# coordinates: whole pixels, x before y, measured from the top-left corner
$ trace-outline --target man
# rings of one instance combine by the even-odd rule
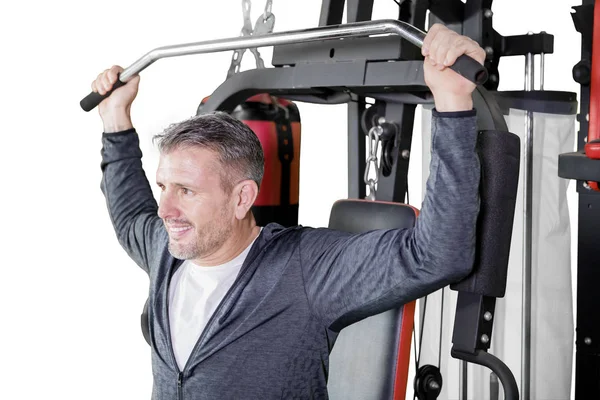
[[[421,214],[414,229],[378,231],[355,235],[330,230],[300,227],[284,228],[274,223],[258,228],[251,212],[263,173],[263,154],[257,137],[242,123],[222,113],[197,117],[171,126],[159,138],[160,160],[155,180],[161,191],[158,207],[142,167],[138,138],[128,112],[137,92],[139,77],[133,79],[100,104],[99,110],[104,126],[102,157],[102,188],[119,241],[134,261],[150,275],[149,315],[154,383],[153,399],[250,399],[327,398],[328,354],[340,329],[362,319],[419,298],[467,275],[473,266],[476,221],[479,210],[478,185],[481,172],[476,154],[476,120],[471,94],[476,86],[448,68],[463,53],[482,63],[486,54],[475,42],[437,24],[428,31],[423,47],[425,80],[434,97],[431,170]],[[102,95],[110,90],[122,68],[116,66],[100,74],[91,87]]]

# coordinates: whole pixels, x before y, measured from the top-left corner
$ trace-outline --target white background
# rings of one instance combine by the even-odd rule
[[[147,276],[129,260],[116,241],[100,189],[100,135],[103,129],[96,110],[86,114],[79,107],[79,100],[88,93],[95,75],[114,64],[128,66],[144,53],[158,46],[237,36],[242,25],[240,0],[198,1],[42,1],[3,2],[0,8],[1,77],[0,98],[1,155],[0,159],[2,220],[0,294],[0,399],[149,399],[151,389],[150,352],[140,333],[139,315],[147,294]],[[134,123],[141,135],[145,168],[152,183],[158,158],[150,138],[169,124],[193,115],[200,100],[211,93],[225,77],[232,53],[223,53],[162,60],[143,71],[139,95],[133,108]],[[299,105],[303,121],[301,171],[300,224],[325,226],[331,202],[347,196],[346,106]],[[506,0],[494,2],[494,28],[505,36],[544,31],[555,34],[555,53],[546,57],[546,90],[580,91],[571,77],[571,67],[579,60],[580,38],[571,21],[570,8],[580,4],[576,1]],[[277,32],[318,26],[320,0],[273,0]],[[501,59],[501,90],[519,90],[523,88],[524,57],[514,57]],[[420,146],[417,133],[414,140],[411,174],[411,201],[420,207]],[[394,18],[398,15],[393,0],[376,0],[374,18]],[[265,2],[254,3],[252,20],[256,20]],[[577,218],[574,191],[571,184],[572,218]],[[247,53],[244,69],[253,67],[252,57]],[[269,66],[271,48],[261,49]]]

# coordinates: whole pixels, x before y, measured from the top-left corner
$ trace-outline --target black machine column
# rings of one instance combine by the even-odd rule
[[[598,91],[598,87],[591,88],[592,59],[600,60],[600,55],[592,52],[594,29],[594,25],[600,26],[600,21],[596,21],[594,17],[595,0],[583,0],[581,5],[573,8],[575,12],[572,16],[576,30],[581,34],[581,60],[573,67],[573,79],[581,85],[580,94],[580,112],[578,116],[579,128],[577,146],[578,152],[560,154],[559,159],[559,177],[577,180],[577,191],[579,195],[577,266],[577,293],[575,383],[575,400],[600,398],[600,312],[600,296],[598,296],[598,285],[600,281],[600,244],[598,238],[598,227],[600,223],[600,192],[594,190],[590,184],[600,182],[600,160],[589,159],[584,152],[590,125],[590,119],[599,117],[590,115],[590,104],[591,90]],[[593,68],[599,68],[596,63]]]

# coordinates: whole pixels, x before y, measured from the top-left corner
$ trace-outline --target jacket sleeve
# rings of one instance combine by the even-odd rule
[[[139,137],[134,128],[130,130],[108,134],[104,133],[102,137],[102,160],[101,164],[102,174],[101,189],[106,199],[109,215],[119,242],[131,258],[143,269],[149,273],[153,258],[158,251],[158,243],[165,243],[165,239],[160,237],[166,235],[162,222],[158,215],[158,206],[142,166],[142,154],[139,144]]]
[[[420,214],[414,228],[406,229],[372,231],[360,234],[350,234],[322,228],[303,230],[300,245],[300,255],[306,293],[313,312],[328,328],[337,331],[352,323],[419,298],[465,277],[471,272],[474,261],[476,237],[476,223],[479,211],[479,194],[480,164],[476,151],[477,127],[475,110],[455,113],[440,113],[434,110],[432,116],[432,138],[430,170]]]

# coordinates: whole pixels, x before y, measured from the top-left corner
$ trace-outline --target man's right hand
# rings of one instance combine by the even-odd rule
[[[107,98],[102,101],[99,105],[99,112],[103,122],[105,133],[111,133],[130,129],[134,126],[131,121],[130,113],[131,105],[137,95],[140,75],[134,77],[121,87],[117,89]],[[92,90],[102,95],[111,90],[119,75],[124,69],[119,66],[114,66],[97,75],[99,76],[92,83]]]

